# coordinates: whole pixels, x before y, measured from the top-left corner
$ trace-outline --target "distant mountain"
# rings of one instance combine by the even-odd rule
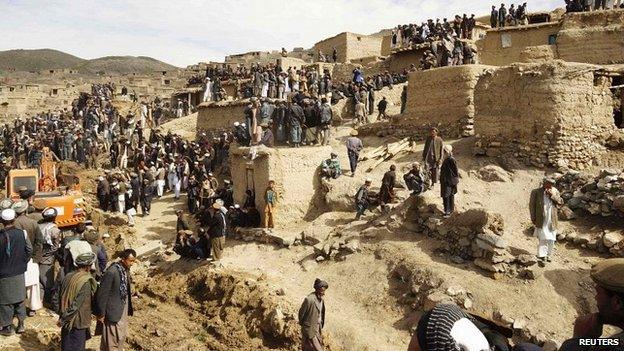
[[[136,57],[132,56],[109,56],[88,60],[77,57],[57,50],[49,49],[23,50],[16,50],[0,51],[0,71],[16,70],[17,71],[36,71],[50,69],[70,68],[77,69],[80,73],[91,74],[95,74],[99,72],[123,74],[126,73],[147,73],[155,71],[177,69],[177,67],[149,57],[141,56]]]
[[[108,56],[100,58],[85,61],[74,67],[81,73],[89,73],[94,74],[99,72],[112,73],[119,73],[119,74],[136,72],[139,73],[147,73],[155,71],[178,69],[177,67],[149,57],[141,56],[136,57],[132,56]]]
[[[84,62],[85,60],[81,58],[59,51],[51,49],[47,49],[25,50],[20,49],[16,50],[0,51],[0,70],[34,71],[46,69],[59,68],[71,68]]]

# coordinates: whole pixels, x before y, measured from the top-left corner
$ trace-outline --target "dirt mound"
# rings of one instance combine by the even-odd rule
[[[183,138],[193,141],[196,138],[198,113],[197,112],[181,118],[173,119],[159,126],[158,130],[159,129],[165,132],[169,130],[179,135]]]
[[[279,296],[280,292],[271,290],[262,277],[256,278],[250,275],[231,271],[207,271],[201,267],[186,275],[179,273],[159,277],[137,284],[137,288],[146,295],[159,300],[147,302],[153,308],[171,308],[171,302],[175,301],[178,311],[180,307],[203,331],[195,338],[202,342],[201,349],[218,350],[300,350],[300,331],[294,306],[289,305]],[[142,330],[132,334],[133,343],[143,350],[163,349],[167,345],[172,346],[171,339],[174,335],[181,336],[185,333],[192,332],[192,328],[185,328],[184,323],[175,323],[174,330],[160,326],[150,319],[149,314],[141,313],[139,320],[135,319],[134,324],[140,324]],[[148,336],[155,333],[162,334],[160,338],[153,338]],[[162,311],[157,318],[162,318]],[[330,350],[337,350],[330,345]],[[161,330],[167,330],[167,335]]]

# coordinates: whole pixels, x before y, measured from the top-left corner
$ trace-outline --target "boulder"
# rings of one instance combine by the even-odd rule
[[[474,208],[457,214],[446,220],[446,224],[457,227],[466,227],[475,232],[483,232],[487,229],[493,233],[499,235],[503,235],[504,221],[502,217],[499,213],[488,212],[486,209],[480,208]]]
[[[454,303],[454,299],[449,296],[438,290],[434,290],[424,297],[422,304],[423,310],[429,310],[433,308],[437,305],[443,303]]]
[[[488,165],[481,168],[478,172],[480,178],[485,181],[490,182],[511,182],[511,177],[507,171],[500,167],[496,165]]]
[[[516,262],[521,265],[526,267],[531,266],[537,263],[537,259],[534,255],[528,254],[521,254],[516,257]]]
[[[558,210],[559,218],[563,220],[570,220],[576,218],[576,214],[568,206],[564,205]]]
[[[624,239],[624,236],[618,231],[605,231],[603,238],[603,244],[608,248],[610,248],[617,244]]]

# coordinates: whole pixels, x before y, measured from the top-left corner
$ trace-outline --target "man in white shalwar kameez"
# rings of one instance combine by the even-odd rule
[[[205,85],[205,89],[203,95],[203,102],[207,102],[212,101],[212,95],[213,85],[210,78],[208,77],[206,77]]]
[[[531,192],[529,208],[530,207],[531,220],[534,226],[534,235],[539,239],[537,256],[539,260],[550,262],[552,252],[557,235],[558,217],[557,206],[563,205],[563,201],[560,196],[558,191],[554,186],[554,180],[550,179],[544,179],[542,187],[535,189]]]
[[[35,312],[43,307],[43,297],[40,292],[39,269],[39,265],[33,261],[32,257],[27,264],[27,269],[24,275],[26,291],[26,296],[25,305],[28,311],[29,315],[33,316]],[[28,236],[26,231],[24,231],[25,236],[28,241]]]

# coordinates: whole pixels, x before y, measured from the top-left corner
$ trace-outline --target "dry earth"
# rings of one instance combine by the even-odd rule
[[[264,349],[297,350],[298,333],[295,319],[297,308],[317,277],[327,280],[330,286],[326,296],[328,312],[326,330],[332,350],[405,350],[420,312],[412,307],[414,301],[423,298],[414,294],[405,272],[441,281],[444,288],[460,286],[467,292],[472,304],[471,310],[491,317],[495,311],[526,326],[522,329],[545,339],[563,340],[570,335],[574,318],[594,307],[588,272],[591,264],[599,259],[593,252],[557,245],[554,261],[534,281],[505,276],[493,279],[469,263],[455,263],[438,250],[440,242],[394,225],[374,236],[361,236],[359,252],[340,262],[331,260],[318,263],[312,246],[300,245],[284,248],[262,243],[228,240],[222,269],[212,268],[207,262],[180,260],[170,250],[174,239],[175,209],[185,207],[182,201],[177,203],[168,195],[154,202],[150,217],[138,217],[135,229],[127,232],[123,244],[135,247],[142,253],[141,264],[134,269],[138,309],[130,324],[129,347],[134,350],[250,350]],[[535,253],[536,240],[527,234],[529,223],[527,205],[529,191],[536,186],[544,171],[522,168],[511,169],[509,181],[489,182],[482,180],[473,172],[490,163],[489,159],[474,159],[470,153],[471,139],[450,141],[455,146],[462,176],[457,202],[459,211],[478,206],[501,213],[505,221],[505,238],[513,252]],[[9,350],[41,350],[54,345],[58,337],[53,318],[43,311],[38,317],[27,319],[28,334],[0,339],[0,347]],[[277,235],[293,236],[313,227],[322,230],[338,228],[346,235],[357,235],[376,224],[373,219],[382,215],[376,212],[366,217],[368,221],[352,222],[352,212],[327,212],[310,223],[300,222],[287,228],[276,229]],[[360,170],[354,183],[371,176],[377,184],[390,162],[396,163],[401,171],[417,158],[423,144],[417,144],[412,153],[383,164],[368,174]],[[341,155],[343,165],[347,164],[343,142],[351,127],[346,126],[338,128],[333,146]],[[437,187],[423,195],[441,206]],[[368,151],[380,144],[383,140],[371,137],[364,140]],[[364,161],[360,168],[365,169],[374,161]],[[95,349],[98,341],[96,337],[88,342]],[[407,197],[405,190],[399,190],[399,196]]]

